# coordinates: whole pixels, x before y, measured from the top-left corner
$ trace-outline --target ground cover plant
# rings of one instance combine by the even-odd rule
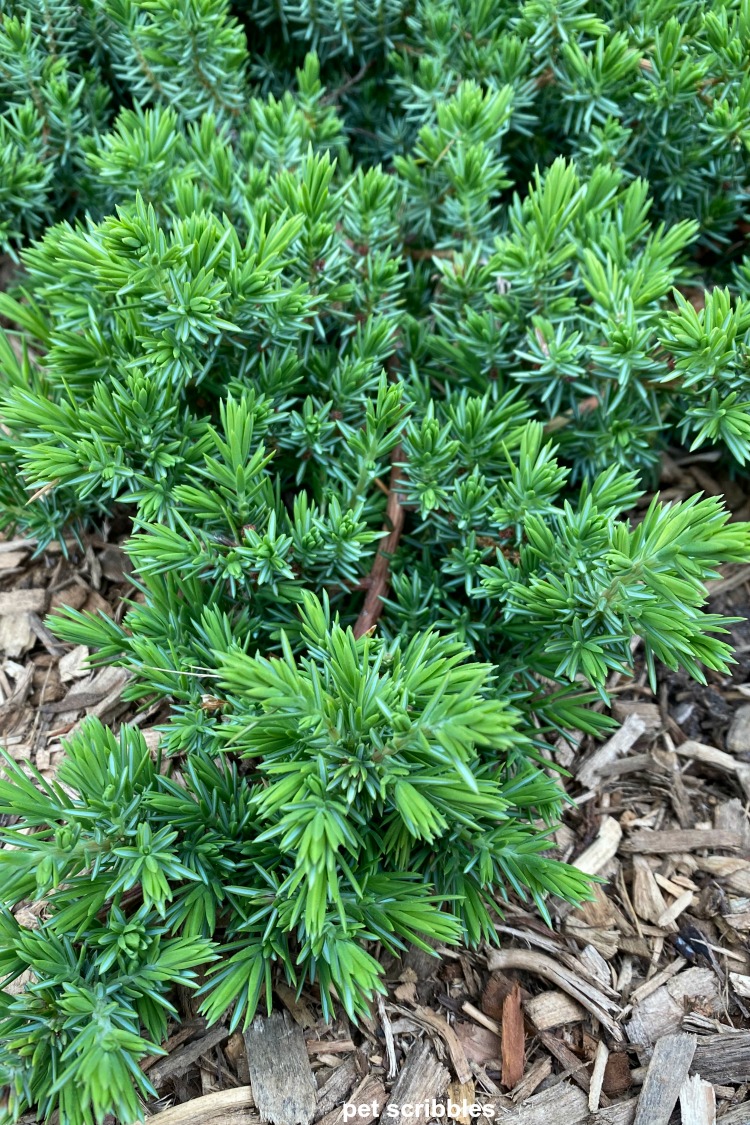
[[[21,263],[13,288],[0,296],[0,525],[46,546],[59,536],[81,536],[114,514],[129,519],[138,591],[122,623],[69,611],[49,622],[58,635],[130,670],[129,699],[172,703],[155,756],[134,725],[113,733],[90,719],[71,737],[55,784],[6,760],[0,785],[2,897],[0,971],[6,983],[30,972],[24,991],[0,998],[0,1074],[11,1119],[32,1107],[76,1125],[114,1115],[132,1122],[152,1090],[138,1063],[164,1040],[177,984],[198,988],[205,1015],[239,1024],[270,1000],[274,973],[358,1018],[382,986],[379,950],[494,939],[493,913],[509,893],[532,899],[545,916],[550,896],[579,902],[588,881],[549,852],[562,799],[546,750],[563,731],[604,732],[609,675],[630,670],[637,637],[653,680],[658,661],[696,677],[729,666],[728,619],[706,612],[706,583],[720,563],[748,561],[750,534],[714,497],[631,509],[654,484],[668,443],[716,451],[741,475],[750,454],[750,265],[743,257],[750,105],[749,4],[727,3],[710,11],[686,3],[366,4],[103,3],[4,6],[0,40],[4,163],[0,199],[3,238]],[[13,914],[28,899],[44,900],[43,925],[30,931]]]

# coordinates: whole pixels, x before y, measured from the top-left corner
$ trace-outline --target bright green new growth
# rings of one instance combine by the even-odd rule
[[[701,678],[729,666],[728,619],[706,611],[706,584],[721,563],[748,561],[750,534],[711,496],[629,512],[657,478],[662,449],[676,443],[717,454],[738,474],[750,457],[750,259],[741,260],[741,218],[747,206],[750,3],[729,0],[713,11],[673,0],[634,4],[435,2],[328,0],[229,7],[221,0],[61,2],[0,7],[1,232],[23,264],[14,289],[0,298],[0,527],[36,538],[40,552],[59,535],[79,536],[114,512],[131,517],[138,591],[121,624],[68,611],[50,622],[60,636],[130,670],[127,699],[171,706],[154,755],[134,725],[114,734],[90,719],[70,738],[56,784],[5,760],[0,810],[19,820],[1,831],[0,980],[33,974],[21,995],[0,997],[0,1083],[10,1087],[9,1116],[60,1111],[62,1125],[92,1125],[109,1113],[131,1122],[152,1092],[137,1063],[164,1039],[177,985],[198,986],[205,1015],[238,1024],[271,999],[274,974],[358,1018],[382,986],[378,948],[494,940],[494,914],[511,892],[548,913],[548,896],[579,902],[588,882],[550,854],[563,794],[549,774],[549,746],[565,731],[603,732],[610,674],[631,671],[636,637],[653,684],[659,662]],[[392,493],[405,515],[374,634],[360,616]],[[34,898],[46,904],[38,930],[21,927],[10,911]],[[700,271],[717,282],[695,305],[680,294]]]
[[[6,760],[7,781],[0,781],[0,811],[22,816],[18,825],[2,831],[0,862],[6,907],[43,894],[47,904],[43,933],[30,934],[4,913],[0,967],[10,980],[28,968],[36,979],[21,997],[2,1001],[3,1047],[0,1062],[18,1108],[39,1098],[46,1113],[58,1103],[71,1122],[108,1111],[131,1121],[137,1113],[127,1075],[154,1045],[137,1038],[139,1020],[157,1044],[166,1032],[167,985],[192,982],[191,967],[215,957],[207,939],[222,933],[221,955],[202,990],[204,1012],[214,1021],[233,1008],[232,1026],[251,1017],[263,993],[271,1003],[272,970],[280,969],[291,985],[317,981],[325,1014],[333,1012],[332,990],[352,1018],[368,1011],[367,1000],[382,987],[380,964],[361,944],[376,941],[394,953],[412,942],[491,939],[493,895],[530,894],[543,912],[549,892],[575,902],[588,893],[586,876],[544,854],[551,844],[534,823],[535,815],[552,824],[560,812],[560,790],[539,768],[497,769],[498,755],[526,741],[515,729],[518,716],[491,691],[491,667],[468,660],[464,646],[434,633],[417,634],[408,644],[359,639],[330,620],[326,607],[307,593],[301,621],[304,655],[296,656],[283,633],[281,657],[248,656],[218,611],[206,609],[201,620],[215,665],[224,718],[188,756],[179,782],[162,775],[138,730],[123,726],[119,740],[91,719],[67,743],[67,756],[54,785]],[[96,1053],[98,1067],[87,1076],[87,1059]],[[151,1087],[141,1075],[137,1088],[147,1094]]]

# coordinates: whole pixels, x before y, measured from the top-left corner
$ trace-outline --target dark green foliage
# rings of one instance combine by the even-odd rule
[[[207,110],[243,129],[250,92],[282,94],[310,48],[322,58],[329,88],[336,89],[355,147],[374,162],[408,152],[439,107],[471,79],[492,93],[507,87],[512,99],[507,147],[516,183],[524,184],[535,168],[560,153],[577,158],[586,171],[600,162],[649,179],[659,217],[675,222],[687,215],[698,219],[704,239],[715,245],[728,243],[747,206],[747,153],[750,124],[750,7],[746,0],[724,0],[713,7],[680,0],[592,3],[583,0],[529,0],[522,5],[486,0],[372,0],[249,0],[232,15],[226,0],[46,0],[20,5],[4,0],[0,53],[0,88],[7,104],[0,122],[9,165],[8,183],[1,199],[5,238],[13,242],[64,210],[89,206],[97,186],[83,175],[84,157],[118,109],[157,104],[174,107],[184,122]]]
[[[155,769],[139,731],[123,728],[119,740],[92,721],[68,742],[69,755],[60,772],[58,784],[50,785],[32,771],[31,779],[7,757],[3,764],[7,780],[0,781],[0,808],[13,811],[33,834],[3,829],[0,853],[4,904],[0,918],[0,972],[8,982],[29,971],[33,980],[18,997],[0,994],[0,1076],[9,1089],[11,1118],[28,1105],[37,1105],[45,1118],[57,1107],[64,1122],[100,1121],[107,1112],[132,1121],[140,1114],[138,1095],[153,1096],[153,1089],[138,1067],[139,1059],[159,1048],[166,1034],[167,1017],[175,1012],[167,993],[176,982],[195,988],[195,968],[211,957],[211,945],[199,935],[165,937],[164,901],[171,893],[166,879],[193,878],[192,872],[177,861],[170,847],[177,834],[165,828],[153,834],[150,825],[138,822],[138,809],[154,784]],[[55,915],[43,929],[32,931],[19,926],[6,907],[38,895],[50,896]],[[125,891],[136,886],[142,891],[143,903],[126,913],[118,905]],[[63,784],[78,792],[73,802]]]
[[[35,0],[21,4],[6,0],[0,3],[0,140],[3,156],[3,176],[0,191],[0,241],[13,248],[28,234],[37,233],[51,220],[99,203],[99,190],[90,177],[85,154],[97,151],[99,138],[119,106],[173,105],[183,121],[190,121],[210,110],[220,120],[234,119],[245,102],[246,44],[244,34],[222,0],[191,0],[177,5],[161,0],[134,4],[129,0]]]
[[[420,0],[406,38],[395,46],[396,94],[415,127],[426,109],[451,95],[462,80],[475,78],[493,90],[510,83],[515,93],[511,130],[512,158],[530,170],[560,152],[575,156],[588,168],[600,163],[622,167],[628,175],[648,178],[659,216],[674,222],[686,216],[698,219],[705,239],[725,241],[747,206],[747,151],[750,122],[750,77],[747,52],[750,5],[731,2],[714,6],[658,0],[650,3],[588,3],[584,0],[529,0],[521,6],[484,0],[476,2]]]
[[[137,1063],[164,1038],[174,983],[192,985],[204,965],[203,1012],[240,1023],[270,999],[274,973],[358,1018],[382,986],[378,952],[420,943],[494,940],[493,914],[512,891],[547,913],[550,894],[573,902],[588,894],[584,878],[548,854],[562,796],[544,755],[561,732],[603,732],[610,674],[631,671],[637,637],[653,684],[659,662],[701,678],[729,666],[728,619],[706,612],[706,584],[721,563],[749,560],[750,533],[713,498],[650,507],[631,517],[670,443],[715,452],[739,475],[750,457],[750,261],[741,255],[747,195],[749,0],[704,7],[669,0],[608,5],[569,0],[362,4],[355,0],[229,6],[221,0],[90,0],[0,7],[1,235],[23,263],[12,291],[0,295],[0,528],[34,537],[40,551],[63,533],[79,537],[115,512],[130,518],[138,591],[121,624],[68,611],[49,622],[61,637],[129,670],[128,699],[170,706],[155,757],[134,726],[115,735],[90,720],[70,739],[57,785],[7,762],[0,777],[0,812],[19,819],[1,832],[0,977],[33,976],[20,996],[0,999],[0,1081],[11,1089],[10,1118],[33,1106],[72,1125],[135,1117],[152,1092]],[[360,615],[384,528],[388,491],[405,515],[374,635]],[[39,930],[21,928],[10,911],[28,899],[45,900]],[[691,302],[689,285],[709,277],[719,283]]]

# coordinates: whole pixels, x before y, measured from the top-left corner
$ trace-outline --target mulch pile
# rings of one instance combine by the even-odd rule
[[[245,1035],[222,1026],[207,1029],[187,994],[180,997],[185,1022],[175,1027],[164,1058],[145,1059],[144,1067],[161,1097],[145,1111],[159,1115],[159,1125],[298,1125],[440,1120],[447,1112],[461,1124],[491,1119],[520,1125],[669,1125],[750,1124],[750,622],[750,566],[727,567],[711,587],[711,608],[746,619],[733,628],[738,660],[731,677],[709,675],[705,688],[663,669],[654,695],[643,672],[632,681],[613,676],[610,686],[618,729],[604,745],[574,735],[555,749],[571,803],[556,837],[562,856],[601,880],[594,901],[577,910],[558,908],[551,931],[527,905],[513,901],[496,920],[500,946],[473,951],[437,948],[433,957],[414,949],[398,961],[386,961],[388,996],[372,1004],[371,1017],[354,1027],[343,1014],[326,1026],[312,990],[299,998],[278,983],[272,1018],[258,1017]],[[62,739],[89,713],[107,722],[136,721],[156,746],[154,726],[165,719],[163,705],[135,714],[121,698],[127,673],[116,669],[87,670],[87,649],[60,644],[44,625],[45,614],[59,604],[121,616],[124,600],[135,593],[120,535],[105,534],[33,558],[33,544],[23,541],[0,542],[0,741],[18,761],[32,761],[44,775],[54,776]],[[705,457],[665,461],[664,496],[675,499],[700,490],[725,494],[738,519],[750,516],[747,497]],[[25,924],[32,924],[41,904],[24,906]]]

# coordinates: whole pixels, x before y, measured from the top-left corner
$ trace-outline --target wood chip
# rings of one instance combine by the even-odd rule
[[[39,614],[45,614],[47,608],[48,596],[46,589],[38,588],[39,589],[16,590],[0,593],[0,616],[10,615],[14,616],[24,613],[31,612]]]
[[[655,880],[661,889],[666,891],[675,898],[679,897],[686,888],[694,891],[698,889],[695,883],[683,876],[677,876],[676,878],[682,881],[678,883],[667,878],[655,870],[653,873]]]
[[[747,1102],[738,1104],[727,1110],[717,1119],[718,1125],[749,1125],[750,1119]]]
[[[629,755],[627,759],[615,762],[602,769],[603,780],[622,777],[627,774],[649,772],[654,771],[656,764],[653,755],[646,753]]]
[[[381,1081],[375,1076],[371,1075],[366,1077],[352,1096],[356,1100],[358,1113],[356,1119],[358,1125],[367,1125],[371,1122],[377,1120],[383,1112],[387,1097],[385,1089]]]
[[[0,616],[0,654],[10,657],[20,657],[33,648],[36,641],[35,635],[31,628],[28,613],[18,613],[20,614]]]
[[[587,1119],[587,1125],[633,1125],[637,1108],[637,1099],[631,1099],[626,1102],[621,1102],[599,1110],[596,1115]]]
[[[270,1121],[277,1125],[310,1125],[317,1105],[317,1089],[312,1072],[302,1031],[286,1012],[272,1012],[269,1017],[257,1016],[244,1034],[252,1088],[259,1115],[263,1121]]]
[[[88,586],[81,581],[72,583],[66,587],[53,593],[50,599],[50,610],[53,611],[64,607],[79,610],[83,608],[87,601],[91,592]]]
[[[733,989],[741,997],[750,999],[750,976],[737,973],[729,973],[729,979]]]
[[[278,981],[274,986],[274,990],[297,1024],[304,1030],[314,1027],[316,1023],[315,1016],[305,1001],[298,997],[295,991],[282,981]]]
[[[108,544],[99,556],[99,563],[103,576],[112,582],[121,583],[129,579],[133,572],[133,563],[123,549],[113,544]]]
[[[87,665],[89,650],[85,645],[78,645],[64,654],[59,661],[58,669],[61,682],[66,683],[85,676],[89,674],[90,670]]]
[[[602,1087],[605,1093],[611,1097],[618,1097],[632,1087],[632,1080],[628,1056],[624,1050],[623,1051],[609,1052]]]
[[[87,598],[82,608],[83,613],[96,614],[100,614],[113,618],[113,609],[109,602],[94,590],[90,590]]]
[[[658,704],[640,700],[632,701],[614,700],[612,706],[612,717],[623,724],[631,715],[635,715],[642,720],[645,725],[645,735],[655,735],[664,725]]]
[[[562,991],[556,990],[549,990],[540,993],[528,1000],[525,1005],[525,1010],[529,1018],[536,1028],[543,1030],[550,1030],[571,1023],[580,1022],[586,1015],[585,1009],[578,1002]]]
[[[734,753],[747,753],[750,749],[750,704],[744,704],[736,710],[726,737],[726,745],[728,750]]]
[[[317,1105],[314,1118],[317,1121],[344,1103],[360,1077],[354,1055],[353,1055],[338,1066],[334,1068],[329,1078],[320,1088],[317,1095]]]
[[[685,1008],[670,995],[667,987],[663,985],[637,1003],[631,1019],[624,1025],[628,1040],[639,1048],[639,1055],[644,1059],[650,1056],[654,1042],[663,1036],[677,1032],[681,1028]]]
[[[462,1010],[474,1021],[494,1034],[500,1037],[501,1031],[501,1025],[497,1020],[481,1011],[467,1000],[462,1006]],[[501,1004],[499,1016],[502,1018],[502,1006]]]
[[[508,949],[504,950],[490,950],[488,954],[488,963],[491,969],[516,969],[540,975],[574,998],[604,1025],[616,1041],[622,1041],[623,1033],[619,1025],[609,1013],[613,1010],[619,1012],[617,1005],[607,998],[604,993],[579,976],[544,954],[531,950]]]
[[[723,916],[725,922],[734,929],[742,933],[750,931],[750,910],[737,913],[728,913]]]
[[[589,945],[595,948],[605,960],[609,960],[615,956],[625,939],[621,933],[614,929],[606,929],[585,925],[578,911],[567,917],[564,922],[564,931],[573,937],[575,941],[582,945]]]
[[[740,783],[745,793],[746,797],[750,798],[750,765],[742,762],[731,755],[713,747],[693,740],[689,740],[675,747],[675,752],[680,756],[699,762],[722,772],[735,775]]]
[[[240,1087],[197,1098],[180,1105],[174,1106],[155,1115],[158,1125],[258,1125],[260,1120],[254,1108],[253,1096],[250,1087]]]
[[[522,1077],[524,1072],[525,1048],[525,1036],[523,1015],[521,1009],[521,999],[520,986],[517,981],[513,989],[503,1002],[502,1025],[502,1085],[509,1089],[515,1087]]]
[[[582,904],[580,908],[570,913],[565,920],[565,929],[581,940],[581,944],[593,944],[606,959],[610,958],[618,949],[623,938],[633,936],[635,931],[621,910],[605,893],[601,885],[595,884],[592,889],[593,899]]]
[[[708,855],[706,856],[696,857],[696,864],[699,870],[706,872],[722,880],[727,888],[741,895],[750,896],[750,862],[741,858]]]
[[[630,998],[631,1003],[636,1004],[641,1002],[673,976],[679,972],[688,962],[683,958],[678,958],[663,970],[656,974],[633,991]]]
[[[685,1079],[679,1095],[682,1125],[716,1125],[716,1101],[713,1086],[696,1075]]]
[[[474,1081],[466,1082],[453,1082],[449,1084],[447,1092],[447,1116],[461,1125],[470,1125],[473,1120],[470,1109],[475,1103],[476,1092]]]
[[[28,616],[28,622],[33,634],[42,644],[50,655],[58,659],[66,652],[65,647],[51,632],[44,624],[39,616],[35,613],[29,611]]]
[[[748,581],[748,577],[750,577],[750,566],[744,564],[736,569],[722,567],[720,572],[725,573],[728,568],[729,573],[726,577],[710,580],[706,583],[706,587],[712,598],[721,593],[727,592]],[[694,472],[694,465],[691,469],[691,473]]]
[[[698,1041],[691,1070],[712,1083],[743,1083],[750,1082],[750,1031],[738,1031],[701,1036]]]
[[[443,1017],[429,1009],[418,1007],[410,1014],[414,1019],[437,1032],[447,1047],[456,1076],[459,1083],[467,1083],[472,1081],[473,1072],[468,1062],[464,1048],[456,1033]]]
[[[633,908],[636,914],[645,921],[651,921],[655,924],[667,907],[667,902],[654,876],[648,861],[639,855],[633,855]]]
[[[578,1086],[588,1094],[590,1090],[590,1078],[586,1062],[577,1057],[566,1045],[551,1032],[539,1031],[538,1037],[544,1048],[562,1064],[566,1072]]]
[[[457,1021],[454,1027],[464,1052],[468,1061],[483,1066],[489,1063],[495,1065],[501,1057],[501,1041],[500,1036],[483,1025],[473,1022]]]
[[[599,1040],[595,1056],[589,1092],[589,1108],[593,1113],[598,1110],[603,1087],[604,1078],[609,1055],[609,1051],[604,1040]]]
[[[439,1098],[446,1092],[450,1078],[449,1070],[439,1062],[430,1041],[425,1039],[421,1044],[410,1051],[394,1085],[384,1111],[385,1120],[389,1122],[400,1120],[406,1121],[413,1119],[413,1108],[415,1104],[430,1102],[435,1098]],[[411,1114],[402,1113],[402,1107],[410,1106]]]
[[[613,763],[616,759],[623,756],[646,731],[646,722],[636,713],[629,714],[622,726],[608,741],[595,751],[591,757],[581,768],[577,774],[577,780],[586,789],[595,789],[601,780],[602,770]]]
[[[22,565],[27,557],[28,551],[12,551],[4,553],[0,552],[0,572],[3,572],[3,578],[5,579],[11,576],[6,572],[14,571]]]
[[[35,546],[37,541],[34,539],[21,539],[17,539],[0,541],[0,555],[13,552],[20,551],[27,553]]]
[[[719,986],[724,984],[723,973],[713,957],[711,967],[695,966],[684,971],[667,982],[668,992],[686,1008],[686,1001],[696,1001],[704,1013],[710,1009],[716,1015],[723,1007]],[[715,950],[721,951],[718,947],[706,943],[706,947],[710,955]],[[726,950],[725,956],[731,957],[735,956]],[[691,940],[696,941],[695,934]]]
[[[602,820],[597,836],[593,843],[572,862],[573,866],[587,874],[595,875],[599,873],[616,855],[622,836],[622,830],[618,821],[607,815]]]
[[[587,1120],[589,1115],[587,1095],[575,1086],[566,1082],[561,1082],[535,1095],[522,1104],[509,1111],[497,1113],[494,1119],[499,1125],[551,1125],[551,1123],[563,1122],[567,1125],[579,1125]]]
[[[632,1023],[648,1029],[646,1037],[632,1038],[629,1025],[628,1034],[632,1041],[644,1045],[654,1041],[662,1035],[677,1030],[684,1021],[686,1011],[697,1007],[702,1011],[720,1012],[721,1002],[717,986],[718,980],[712,968],[695,966],[679,972],[674,971],[685,963],[680,959],[657,976],[661,982],[672,972],[671,977],[649,997],[646,992],[651,980],[641,987],[641,995]]]
[[[659,831],[644,829],[636,832],[620,846],[624,853],[657,854],[665,854],[687,852],[704,849],[717,850],[739,850],[742,846],[742,838],[735,832],[710,829],[680,829]]]
[[[634,1125],[667,1125],[677,1101],[683,1084],[688,1075],[696,1048],[696,1036],[683,1033],[661,1037],[656,1043],[638,1104]]]
[[[589,979],[598,983],[604,991],[611,987],[612,981],[612,972],[606,961],[593,945],[589,944],[584,947],[579,956],[580,965],[585,969]]]
[[[661,914],[657,920],[657,926],[664,928],[670,928],[675,921],[677,917],[692,905],[694,898],[693,892],[688,890],[683,893]]]
[[[391,1079],[395,1078],[397,1072],[397,1068],[394,1039],[392,1027],[386,1011],[385,1004],[382,995],[378,994],[377,1001],[378,1012],[386,1049],[386,1055],[388,1060],[387,1077]]]
[[[350,1053],[356,1051],[356,1047],[352,1039],[344,1039],[335,1041],[327,1040],[306,1040],[306,1049],[308,1054],[320,1056],[325,1055],[334,1057],[341,1054]]]
[[[241,1085],[250,1086],[250,1077],[243,1035],[241,1031],[234,1031],[222,1048],[224,1055],[235,1072]]]
[[[481,1009],[484,1014],[492,1019],[496,1027],[499,1027],[499,1022],[502,1018],[502,1006],[505,998],[513,988],[515,979],[501,973],[495,972],[490,974],[481,997]]]
[[[674,748],[678,755],[710,766],[724,772],[732,773],[736,771],[738,764],[737,760],[730,754],[720,750],[710,745],[693,740],[687,740]]]
[[[211,1029],[195,1041],[188,1043],[154,1064],[149,1073],[149,1079],[157,1090],[169,1079],[185,1074],[190,1067],[209,1051],[226,1039],[229,1033],[226,1027],[220,1025]]]
[[[750,818],[744,803],[736,797],[729,800],[720,802],[715,808],[714,815],[714,828],[723,830],[727,829],[739,833],[743,841],[743,851],[745,855],[750,854]],[[750,765],[744,768],[750,769]]]
[[[344,1106],[354,1107],[355,1113],[354,1117],[349,1116],[348,1122],[357,1125],[368,1125],[379,1118],[383,1110],[386,1100],[386,1094],[385,1089],[379,1079],[372,1075],[367,1075],[351,1094],[348,1101],[338,1106],[319,1119],[319,1125],[344,1125]]]
[[[552,1062],[548,1055],[543,1055],[537,1059],[509,1095],[516,1104],[521,1104],[529,1098],[543,1081],[549,1077],[552,1072]]]
[[[96,713],[96,709],[114,693],[120,693],[128,678],[128,672],[124,669],[108,666],[91,674],[87,679],[73,684],[63,699],[45,707],[45,713],[52,714],[80,710],[85,710],[90,713]]]

